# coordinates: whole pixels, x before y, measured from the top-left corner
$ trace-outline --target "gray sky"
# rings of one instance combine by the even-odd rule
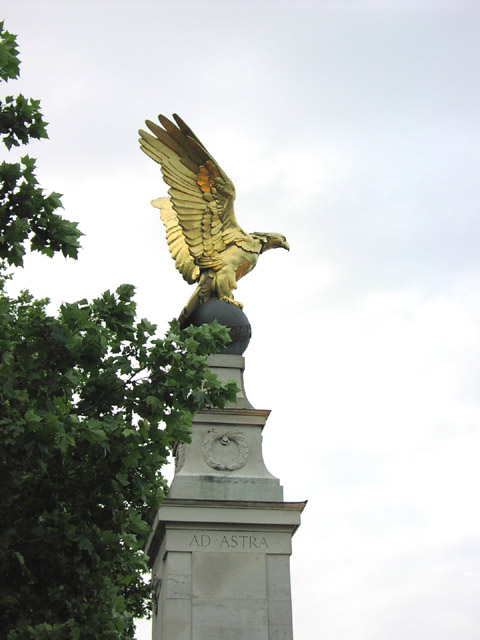
[[[149,200],[167,194],[158,167],[138,150],[137,131],[145,119],[178,111],[236,184],[238,221],[248,231],[276,231],[287,235],[292,251],[265,254],[253,274],[241,281],[236,295],[252,323],[253,337],[246,355],[246,392],[255,407],[273,409],[264,434],[264,455],[270,471],[281,478],[287,501],[309,501],[293,545],[292,578],[295,635],[303,640],[452,640],[478,640],[480,624],[479,402],[480,236],[480,3],[461,1],[242,1],[3,1],[6,29],[19,34],[23,76],[7,89],[41,99],[51,139],[31,146],[43,187],[63,193],[67,217],[78,220],[85,236],[79,262],[31,257],[14,285],[59,302],[94,296],[127,281],[138,286],[139,313],[164,328],[191,295],[168,254],[162,226]]]

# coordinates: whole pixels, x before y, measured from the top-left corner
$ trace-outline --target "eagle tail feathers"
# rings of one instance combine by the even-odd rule
[[[181,330],[187,326],[188,319],[198,307],[201,304],[210,299],[213,290],[214,278],[214,271],[210,270],[201,273],[198,286],[179,315],[179,322]]]

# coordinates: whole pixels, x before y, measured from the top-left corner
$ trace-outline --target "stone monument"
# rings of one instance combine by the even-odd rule
[[[181,326],[200,325],[215,319],[230,328],[231,343],[220,353],[210,357],[209,366],[222,382],[235,381],[240,390],[236,402],[221,410],[202,410],[193,419],[191,444],[179,444],[176,451],[175,473],[167,498],[156,515],[146,550],[152,566],[154,598],[153,640],[289,640],[293,639],[289,561],[292,537],[300,523],[300,515],[306,503],[284,503],[281,482],[266,469],[262,453],[262,432],[270,412],[253,408],[246,395],[243,381],[244,353],[250,339],[251,329],[247,318],[231,293],[237,281],[254,267],[260,254],[270,248],[289,248],[285,238],[278,234],[257,233],[247,234],[237,224],[233,210],[234,188],[230,180],[194,134],[178,116],[174,116],[176,124],[159,115],[160,126],[146,121],[154,136],[141,130],[141,148],[160,164],[171,197],[154,201],[166,226],[169,247],[177,267],[188,282],[198,282],[197,289],[180,314]]]

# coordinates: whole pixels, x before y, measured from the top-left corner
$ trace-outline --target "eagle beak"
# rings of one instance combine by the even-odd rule
[[[290,247],[288,243],[289,242],[285,242],[283,245],[283,249],[284,248],[288,251],[290,251]]]

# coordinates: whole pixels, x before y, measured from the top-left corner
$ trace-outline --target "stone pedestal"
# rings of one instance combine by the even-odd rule
[[[306,503],[285,503],[279,481],[265,467],[262,454],[262,431],[270,411],[255,410],[248,401],[243,386],[244,358],[237,355],[217,355],[210,358],[210,366],[222,381],[235,380],[241,389],[236,404],[221,411],[202,411],[195,417],[192,427],[192,443],[178,447],[175,474],[167,498],[157,514],[147,548],[152,566],[154,589],[153,640],[289,640],[293,639],[292,626],[289,558],[291,554],[291,538],[300,524],[300,515]]]

